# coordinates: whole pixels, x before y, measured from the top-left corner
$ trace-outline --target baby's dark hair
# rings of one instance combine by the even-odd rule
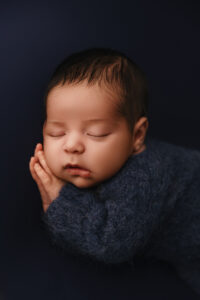
[[[139,118],[148,114],[148,91],[146,77],[142,70],[129,58],[121,52],[108,48],[91,48],[71,54],[58,65],[51,77],[44,94],[43,111],[43,118],[46,122],[46,110],[48,94],[52,89],[58,85],[71,84],[76,84],[86,81],[88,86],[98,83],[101,88],[103,81],[103,87],[110,91],[113,95],[117,96],[115,101],[116,109],[116,113],[124,117],[127,121],[128,127],[131,133],[132,133],[134,127]]]

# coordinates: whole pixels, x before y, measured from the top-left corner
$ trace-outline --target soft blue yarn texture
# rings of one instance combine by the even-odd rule
[[[138,255],[150,259],[157,259],[166,261],[173,265],[178,274],[200,295],[200,151],[176,145],[150,137],[146,141],[146,149],[142,152],[128,158],[126,162],[114,176],[94,187],[81,189],[68,182],[61,190],[58,197],[54,200],[43,215],[42,220],[49,235],[51,242],[65,251],[78,254],[108,264],[115,264],[131,260]]]

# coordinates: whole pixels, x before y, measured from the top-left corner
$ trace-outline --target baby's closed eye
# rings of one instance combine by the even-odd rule
[[[104,137],[108,136],[109,134],[110,133],[106,134],[98,134],[100,135],[97,134],[87,133],[88,136],[97,137],[97,138]],[[49,136],[54,137],[60,137],[66,135],[64,134],[48,134]]]

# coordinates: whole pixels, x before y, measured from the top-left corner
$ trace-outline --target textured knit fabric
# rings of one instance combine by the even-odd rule
[[[52,242],[65,251],[73,252],[109,264],[115,264],[131,260],[135,256],[140,255],[148,259],[152,258],[166,261],[173,265],[178,274],[200,295],[200,151],[172,144],[148,137],[146,141],[146,150],[136,155],[132,155],[115,175],[94,187],[80,189],[71,183],[67,183],[61,190],[58,197],[52,202],[42,217]]]

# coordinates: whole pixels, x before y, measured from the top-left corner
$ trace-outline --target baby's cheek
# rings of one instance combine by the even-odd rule
[[[52,153],[47,153],[47,163],[49,166],[49,167],[53,173],[57,176],[60,176],[61,171],[62,167],[62,163],[59,160],[59,155],[55,155]]]

